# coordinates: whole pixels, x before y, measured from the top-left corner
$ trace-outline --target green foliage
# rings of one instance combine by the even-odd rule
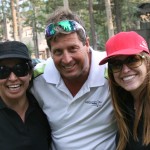
[[[25,43],[28,48],[29,52],[30,57],[34,52],[32,44],[29,42],[30,43]]]
[[[25,26],[29,26],[34,27],[32,26],[36,24],[36,28],[37,32],[44,32],[44,30],[48,16],[56,9],[62,6],[63,6],[63,0],[28,0],[21,3],[20,8],[20,15],[22,19],[22,25]],[[97,42],[99,45],[100,49],[104,50],[104,46],[105,42],[108,38],[107,28],[106,17],[106,13],[104,0],[93,0],[93,5],[94,26],[96,30]],[[121,19],[122,26],[122,30],[138,29],[137,28],[137,22],[139,19],[136,14],[137,12],[137,6],[141,3],[145,2],[149,2],[149,0],[119,0],[122,14]],[[88,0],[87,1],[81,0],[68,0],[70,9],[78,14],[81,18],[84,21],[87,33],[90,37],[91,39],[91,25],[90,25]],[[2,22],[3,18],[3,15],[4,11],[7,17],[7,18],[11,20],[10,1],[11,0],[4,0],[2,1],[5,3],[5,7],[2,13],[2,3],[0,3],[0,19]],[[113,19],[115,19],[114,6],[115,5],[113,1],[114,0],[111,0],[112,11]],[[116,29],[115,20],[113,20],[114,24],[115,33],[116,33]],[[2,26],[0,29],[0,37],[2,34]]]

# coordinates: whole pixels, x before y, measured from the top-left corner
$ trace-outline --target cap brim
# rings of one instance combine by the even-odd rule
[[[129,56],[130,55],[134,55],[139,53],[145,50],[133,49],[122,49],[124,50],[119,50],[115,52],[110,55],[109,55],[100,61],[99,65],[102,65],[108,62],[108,58],[109,59],[112,57],[120,55],[125,55]],[[147,50],[146,52],[148,53]],[[135,52],[136,52],[136,53],[135,54]]]
[[[24,59],[28,60],[32,60],[30,58],[22,55],[16,54],[8,54],[4,55],[0,55],[0,59],[14,58]]]

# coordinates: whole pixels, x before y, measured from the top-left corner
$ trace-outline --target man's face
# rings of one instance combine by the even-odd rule
[[[62,35],[59,37],[58,37],[56,41],[51,41],[51,51],[52,57],[54,61],[56,67],[60,73],[63,78],[67,80],[80,78],[83,76],[87,76],[89,72],[90,67],[89,52],[89,39],[87,38],[84,46],[77,36],[77,33],[70,33],[72,34]]]

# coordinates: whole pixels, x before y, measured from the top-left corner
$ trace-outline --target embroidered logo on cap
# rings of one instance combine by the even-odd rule
[[[141,41],[143,42],[139,45],[142,47],[148,49],[147,45],[145,41]]]

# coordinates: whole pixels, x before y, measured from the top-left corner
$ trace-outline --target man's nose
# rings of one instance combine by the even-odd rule
[[[66,51],[67,52],[64,52],[62,61],[64,62],[62,63],[69,63],[72,59],[72,57],[70,53]]]

